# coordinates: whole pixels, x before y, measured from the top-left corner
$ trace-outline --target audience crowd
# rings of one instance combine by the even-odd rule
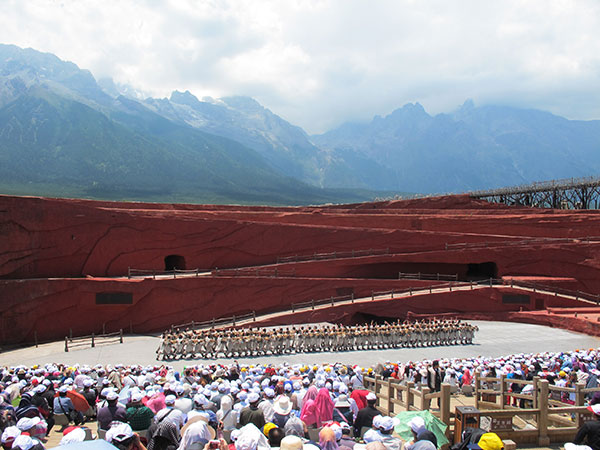
[[[421,418],[414,418],[409,424],[414,436],[406,442],[394,434],[397,418],[381,415],[377,408],[375,395],[364,388],[364,376],[372,373],[428,386],[436,391],[443,381],[464,388],[472,384],[475,370],[485,376],[505,375],[509,378],[528,379],[538,375],[557,385],[568,386],[579,382],[595,388],[598,384],[600,353],[595,350],[560,353],[520,354],[497,358],[472,358],[398,363],[386,362],[370,368],[340,364],[307,365],[252,365],[235,363],[228,365],[201,364],[187,367],[180,373],[168,365],[142,366],[107,365],[66,367],[58,364],[28,367],[2,367],[0,382],[0,430],[3,449],[40,450],[51,428],[60,427],[64,435],[60,444],[90,439],[90,431],[121,449],[172,449],[267,450],[271,448],[286,450],[346,450],[364,448],[371,450],[436,450],[438,443]],[[469,448],[488,450],[500,450],[502,442],[495,434],[481,432]],[[517,392],[521,386],[515,383],[512,388]],[[590,403],[600,402],[595,396]]]

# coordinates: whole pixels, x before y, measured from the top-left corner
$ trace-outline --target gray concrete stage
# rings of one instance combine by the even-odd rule
[[[481,329],[476,335],[473,345],[463,346],[445,346],[425,348],[360,351],[333,353],[317,353],[259,357],[238,359],[242,363],[301,363],[305,364],[329,362],[337,362],[367,366],[386,361],[415,361],[425,359],[484,356],[495,357],[515,353],[534,353],[548,351],[566,351],[585,348],[600,348],[600,338],[558,329],[535,325],[501,322],[471,321]],[[12,366],[20,364],[29,366],[51,362],[69,364],[140,364],[147,365],[161,363],[155,359],[155,351],[159,344],[159,338],[155,336],[125,336],[124,344],[101,345],[95,348],[82,348],[64,353],[64,341],[6,352],[0,354],[0,366]],[[200,363],[231,362],[231,359],[222,358],[217,360],[178,360],[165,363],[181,370],[184,366]]]

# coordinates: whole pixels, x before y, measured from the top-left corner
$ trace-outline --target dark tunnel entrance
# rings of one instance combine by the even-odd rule
[[[166,271],[169,271],[177,269],[180,270],[186,270],[185,259],[182,255],[169,255],[164,258],[165,268]]]
[[[469,263],[466,276],[468,281],[472,280],[474,281],[492,278],[497,278],[498,272],[496,263],[492,262],[485,262],[483,263]]]

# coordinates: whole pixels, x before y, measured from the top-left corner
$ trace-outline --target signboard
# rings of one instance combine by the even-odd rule
[[[133,294],[125,292],[104,292],[100,293],[96,293],[96,305],[129,305],[133,304]]]

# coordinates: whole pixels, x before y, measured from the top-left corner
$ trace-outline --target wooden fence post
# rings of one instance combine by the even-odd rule
[[[123,341],[123,330],[121,327],[120,332],[120,342],[122,345]]]
[[[549,384],[548,380],[540,380],[539,384],[538,403],[539,412],[538,429],[538,446],[548,446],[550,443],[550,439],[548,435],[548,404]]]
[[[379,376],[376,374],[374,376],[374,394],[375,394],[377,398],[376,402],[376,406],[379,406],[380,400],[378,393],[378,388],[379,384],[378,379]]]
[[[91,338],[91,347],[94,348],[95,346],[95,338],[94,333],[92,333]]]
[[[430,408],[431,399],[426,398],[427,395],[430,394],[430,389],[427,387],[422,387],[421,392],[421,409],[424,410],[429,410]]]
[[[391,378],[388,378],[387,383],[388,394],[387,409],[387,415],[393,415],[393,412],[394,406],[392,401],[394,397],[393,392],[393,386],[392,388]]]
[[[480,391],[479,393],[480,387],[480,373],[481,373],[478,369],[475,373],[474,382],[475,380],[475,408],[479,410],[480,395]]]
[[[505,409],[507,391],[506,388],[506,375],[502,374],[500,378],[500,400],[501,402],[500,409]]]
[[[534,376],[533,381],[533,392],[532,390],[533,398],[533,408],[536,409],[538,408],[538,396],[537,394],[539,385],[540,377],[538,376]]]
[[[414,382],[408,382],[407,385],[407,391],[406,410],[409,411],[411,410],[411,406],[413,405],[414,401],[414,395],[412,391],[413,390],[415,385]]]
[[[67,352],[69,351],[68,346],[68,337],[65,336],[65,342],[64,351]]]
[[[584,406],[585,402],[585,395],[582,391],[585,387],[585,383],[579,383],[576,383],[575,390],[575,405],[578,406]]]
[[[450,422],[450,413],[451,391],[451,385],[448,383],[441,383],[441,394],[439,406],[440,406],[440,419],[448,426],[447,433],[449,432]]]

